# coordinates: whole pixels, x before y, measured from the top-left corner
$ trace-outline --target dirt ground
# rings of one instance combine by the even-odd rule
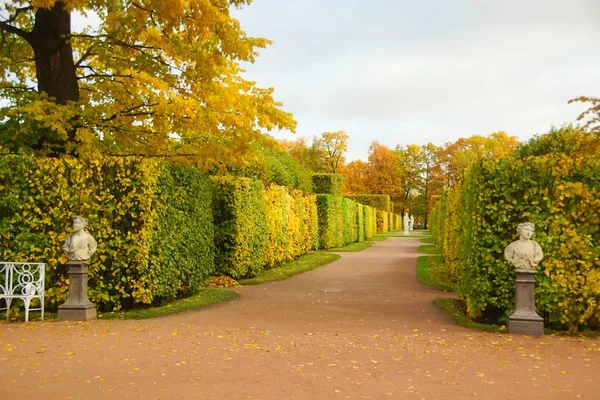
[[[546,336],[538,337],[483,333],[456,326],[436,309],[431,300],[445,294],[420,286],[415,279],[418,238],[389,238],[360,253],[343,253],[340,260],[318,269],[283,281],[239,288],[239,297],[230,302],[195,311],[158,319],[121,321],[0,323],[0,399],[389,399],[600,399],[600,339],[592,338]]]

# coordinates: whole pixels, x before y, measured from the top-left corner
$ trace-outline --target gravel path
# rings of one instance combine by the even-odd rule
[[[283,281],[239,288],[240,297],[230,302],[165,318],[137,321],[121,321],[0,323],[0,399],[337,399],[600,399],[600,339],[546,336],[536,337],[481,333],[456,326],[432,305],[432,299],[446,295],[416,283],[415,269],[419,240],[414,238],[389,238],[360,253],[341,253],[342,259],[328,265]]]

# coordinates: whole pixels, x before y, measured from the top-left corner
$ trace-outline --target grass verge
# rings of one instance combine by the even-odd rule
[[[163,317],[169,315],[185,311],[197,309],[226,301],[237,296],[236,292],[227,290],[210,288],[202,290],[198,293],[189,297],[174,301],[161,306],[144,308],[138,308],[121,312],[98,312],[97,318],[105,320],[110,319],[143,319]],[[11,314],[11,321],[24,320],[23,310],[19,310],[19,314]],[[29,316],[30,321],[38,320],[41,316],[39,312],[31,312]],[[45,320],[57,319],[57,314],[45,312]],[[6,313],[0,313],[0,318],[6,319]]]
[[[503,332],[507,330],[504,325],[496,325],[474,322],[469,319],[464,310],[464,305],[462,301],[458,299],[448,298],[439,298],[434,300],[434,302],[441,310],[444,314],[455,320],[456,323],[460,326],[490,332]]]
[[[431,245],[427,244],[428,245],[422,245],[418,248],[418,252],[420,253],[431,254],[439,254],[439,252],[436,247],[435,245]]]
[[[455,288],[454,284],[450,280],[446,272],[443,260],[441,255],[432,255],[430,256],[422,256],[417,258],[417,279],[420,284],[432,287],[438,290],[448,292],[454,292]]]
[[[364,240],[366,241],[364,241],[355,243],[352,243],[342,247],[332,248],[325,250],[328,252],[358,252],[366,249],[370,247],[371,247],[373,242]]]
[[[303,256],[281,266],[276,268],[265,270],[257,276],[253,278],[239,280],[238,282],[242,285],[254,285],[270,281],[284,280],[294,275],[309,271],[336,260],[341,257],[337,254],[325,251],[316,251]]]
[[[98,313],[98,319],[144,319],[161,317],[189,310],[193,310],[226,301],[238,295],[236,292],[228,290],[208,288],[210,289],[204,289],[198,293],[189,297],[174,301],[161,306],[128,310],[129,311],[119,312]]]

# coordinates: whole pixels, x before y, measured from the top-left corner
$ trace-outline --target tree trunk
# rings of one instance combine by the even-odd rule
[[[44,92],[59,104],[64,105],[71,101],[79,101],[79,90],[72,48],[69,38],[71,31],[71,23],[70,12],[66,10],[62,1],[57,1],[51,9],[38,9],[35,16],[35,22],[30,43],[34,51],[36,71],[39,93]],[[53,147],[62,147],[64,152],[67,142],[75,142],[76,121],[70,121],[71,126],[68,130],[68,140],[60,139],[48,132],[45,142],[43,138],[39,145],[49,145]]]

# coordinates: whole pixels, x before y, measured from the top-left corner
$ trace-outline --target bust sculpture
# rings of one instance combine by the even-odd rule
[[[512,263],[515,267],[517,271],[536,271],[536,267],[543,258],[543,252],[541,246],[536,242],[530,239],[535,231],[535,225],[530,222],[525,222],[518,225],[517,232],[520,236],[519,240],[512,242],[505,248],[504,253],[505,259]]]
[[[85,261],[89,260],[92,254],[96,251],[97,247],[96,241],[85,229],[87,226],[87,220],[80,216],[74,217],[73,225],[74,233],[67,237],[63,246],[63,250],[66,254],[70,262],[71,261]]]

